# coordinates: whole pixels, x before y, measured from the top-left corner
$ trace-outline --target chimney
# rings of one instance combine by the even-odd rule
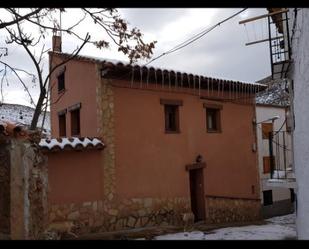
[[[61,36],[57,35],[53,35],[52,40],[52,50],[56,52],[61,52],[62,49],[61,48],[62,43],[61,38]]]

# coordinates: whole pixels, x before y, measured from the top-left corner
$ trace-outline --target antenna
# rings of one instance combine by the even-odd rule
[[[60,19],[59,17],[60,21],[60,36],[62,39],[62,26],[61,13],[61,9],[59,9],[59,15]]]

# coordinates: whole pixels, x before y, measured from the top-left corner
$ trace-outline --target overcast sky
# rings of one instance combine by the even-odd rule
[[[268,43],[262,43],[245,47],[246,42],[262,38],[266,31],[266,23],[262,21],[245,26],[238,24],[239,20],[267,13],[265,8],[258,9],[248,9],[236,17],[221,25],[200,39],[186,47],[174,53],[164,56],[149,65],[164,68],[212,77],[249,82],[254,82],[271,75]],[[131,26],[138,27],[144,35],[144,40],[148,42],[155,40],[157,41],[153,57],[157,56],[170,49],[196,34],[230,16],[240,10],[231,8],[225,9],[199,8],[195,9],[185,8],[151,8],[147,9],[141,8],[131,8],[129,9],[118,9],[123,18],[127,20]],[[22,48],[5,44],[5,35],[3,30],[0,34],[0,47],[9,47],[9,53],[7,57],[2,56],[0,60],[7,62],[16,67],[34,71],[32,64],[25,52]],[[4,83],[4,102],[29,105],[29,98],[12,74],[9,86]],[[119,60],[128,61],[126,57],[117,51],[115,46],[108,50],[99,50],[89,44],[84,47],[80,54],[89,55]],[[88,32],[95,38],[105,35],[95,26],[86,22],[79,27],[80,34]],[[81,43],[71,37],[63,35],[63,52],[71,52]],[[73,23],[75,19],[81,16],[78,9],[70,9],[62,19],[63,25]],[[37,86],[31,82],[31,78],[24,74],[20,76],[31,85],[30,91],[37,98]],[[51,38],[47,37],[45,43],[47,48],[51,46]],[[48,66],[48,61],[46,56],[44,65]]]

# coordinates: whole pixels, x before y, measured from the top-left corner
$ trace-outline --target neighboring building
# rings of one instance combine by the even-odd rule
[[[262,213],[264,218],[291,213],[294,211],[294,189],[278,186],[273,186],[269,184],[269,179],[286,179],[290,173],[292,175],[292,155],[291,136],[286,124],[286,112],[288,108],[289,101],[286,95],[284,84],[281,80],[276,82],[271,82],[268,76],[266,82],[260,81],[268,85],[267,90],[259,93],[256,98],[256,115],[257,129],[258,151],[260,174],[261,188]],[[272,153],[274,157],[274,170],[272,175],[269,141],[269,132],[272,132],[273,138]]]
[[[51,133],[53,138],[63,137],[62,139],[42,140],[41,147],[45,149],[49,159],[50,205],[50,222],[73,220],[80,222],[87,231],[103,231],[156,225],[181,224],[183,214],[193,212],[195,216],[195,221],[204,221],[208,223],[217,223],[255,220],[260,219],[260,184],[256,150],[255,111],[254,99],[257,92],[266,89],[264,84],[254,84],[223,80],[172,71],[129,65],[87,56],[77,56],[51,75],[51,101],[56,102],[51,108]],[[56,51],[49,53],[53,66],[68,58],[68,54]],[[64,137],[81,137],[68,140]],[[83,138],[97,137],[97,140]]]
[[[270,59],[271,63],[272,79],[281,79],[286,80],[291,102],[287,117],[287,122],[291,127],[292,134],[293,162],[292,168],[295,172],[296,178],[296,212],[297,234],[299,239],[309,239],[309,195],[308,191],[309,187],[309,170],[308,166],[309,156],[309,138],[308,133],[309,107],[309,90],[308,86],[309,82],[309,74],[308,70],[309,66],[309,8],[268,8],[268,13],[267,15],[269,27],[269,37],[259,42],[268,41],[270,46]],[[289,182],[285,181],[281,186],[287,186]],[[257,20],[266,16],[250,19]],[[251,21],[248,18],[247,22]]]
[[[294,166],[297,183],[297,201],[296,205],[297,209],[296,213],[297,233],[299,239],[309,239],[309,219],[308,215],[309,209],[309,195],[308,191],[309,187],[308,176],[309,178],[308,161],[309,142],[308,135],[308,125],[309,113],[308,108],[309,104],[308,97],[309,91],[308,87],[309,75],[308,69],[309,63],[309,46],[308,42],[309,34],[309,9],[303,8],[292,8],[288,9],[278,9],[285,12],[280,14],[274,15],[272,19],[276,26],[279,35],[283,36],[280,40],[281,46],[279,51],[281,56],[278,65],[272,64],[272,68],[280,68],[279,73],[272,76],[275,78],[285,78],[290,84],[291,108],[293,145],[294,157]],[[268,8],[269,14],[278,10]],[[271,57],[274,57],[274,52],[272,52]]]

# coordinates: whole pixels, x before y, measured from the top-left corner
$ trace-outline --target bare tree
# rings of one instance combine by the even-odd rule
[[[7,36],[6,44],[15,44],[23,48],[27,55],[31,60],[35,69],[35,74],[8,64],[1,60],[0,55],[0,63],[5,68],[0,72],[3,76],[1,81],[1,94],[2,92],[2,85],[4,81],[4,76],[7,76],[7,69],[10,69],[16,75],[30,97],[31,101],[33,100],[28,89],[29,83],[25,82],[18,76],[18,72],[23,71],[32,76],[38,83],[40,92],[35,106],[35,110],[30,127],[31,131],[36,129],[39,117],[43,110],[46,110],[48,104],[49,82],[52,73],[58,68],[76,57],[86,44],[93,44],[99,49],[109,48],[111,42],[117,45],[119,51],[126,55],[132,63],[140,59],[148,58],[149,59],[153,52],[155,41],[149,43],[145,43],[142,38],[142,34],[140,30],[136,28],[129,30],[127,21],[121,18],[116,9],[91,9],[81,8],[82,15],[76,23],[68,27],[62,26],[55,16],[59,13],[63,13],[68,12],[64,9],[41,8],[31,9],[27,14],[21,14],[21,9],[7,8],[6,11],[11,16],[11,20],[2,20],[0,16],[0,30],[6,30]],[[56,32],[56,31],[65,33],[78,39],[80,44],[67,58],[60,63],[52,67],[50,64],[49,72],[44,76],[43,56],[50,50],[45,48],[44,40],[49,32]],[[84,36],[75,30],[84,21],[90,21],[94,23],[97,28],[98,32],[103,31],[109,37],[106,39],[92,40],[89,32]],[[38,55],[34,55],[40,44],[43,44]],[[33,31],[29,29],[29,26],[33,27]]]

